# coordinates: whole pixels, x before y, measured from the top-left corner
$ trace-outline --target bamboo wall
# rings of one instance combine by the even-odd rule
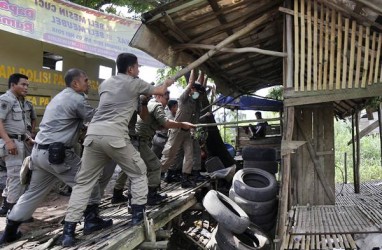
[[[339,12],[326,6],[319,1],[315,0],[294,0],[294,91],[334,90],[358,88],[365,88],[369,85],[378,83],[382,83],[381,51],[382,41],[382,34],[374,31],[367,27],[345,17]]]

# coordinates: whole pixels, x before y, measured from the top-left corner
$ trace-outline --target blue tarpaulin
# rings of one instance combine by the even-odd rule
[[[280,111],[283,107],[283,102],[281,101],[264,98],[255,96],[242,96],[235,99],[233,97],[220,95],[217,100],[215,104],[216,105],[231,109],[248,110],[273,111]]]

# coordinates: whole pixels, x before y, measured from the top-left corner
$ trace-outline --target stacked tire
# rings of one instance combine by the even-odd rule
[[[278,203],[277,199],[278,187],[275,176],[261,169],[253,168],[238,170],[233,179],[232,186],[229,192],[229,197],[242,209],[243,209],[253,223],[260,227],[264,231],[269,233],[275,226],[278,208],[277,207]]]
[[[255,168],[264,170],[274,175],[279,172],[278,171],[278,163],[276,160],[276,150],[273,148],[258,148],[248,146],[243,148],[242,152],[243,164],[243,169],[251,168]]]
[[[245,250],[260,249],[271,249],[271,242],[268,236],[259,228],[251,222],[247,214],[233,201],[228,197],[218,191],[212,190],[205,195],[203,200],[203,204],[208,213],[218,222],[218,228],[215,236],[218,249],[225,250],[230,250],[241,249]]]

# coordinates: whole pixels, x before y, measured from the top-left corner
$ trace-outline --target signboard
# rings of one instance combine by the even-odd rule
[[[13,33],[60,46],[105,57],[110,59],[115,60],[118,54],[125,52],[134,53],[139,59],[140,64],[153,67],[163,67],[164,65],[143,52],[129,46],[130,39],[131,39],[142,22],[100,12],[62,0],[0,0],[0,30],[4,30]]]

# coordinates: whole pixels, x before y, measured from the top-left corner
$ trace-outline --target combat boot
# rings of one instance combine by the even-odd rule
[[[112,204],[114,204],[126,202],[130,199],[124,195],[123,194],[123,190],[117,189],[114,188],[113,191],[113,195],[111,201]]]
[[[181,187],[184,188],[192,188],[196,187],[196,184],[192,179],[190,174],[183,173],[181,184]]]
[[[2,235],[0,239],[0,245],[1,245],[15,241],[21,238],[22,235],[20,231],[18,231],[18,227],[20,226],[21,222],[14,221],[7,219],[6,226]]]
[[[2,205],[0,209],[0,217],[5,217],[7,215],[8,211],[10,211],[13,207],[16,204],[14,203],[9,203],[7,202],[7,198],[5,197],[3,197],[3,201]]]
[[[170,170],[170,168],[165,175],[164,181],[168,183],[172,183],[179,182],[182,180],[178,172],[179,171],[174,170]]]
[[[133,225],[133,226],[138,224],[143,220],[144,216],[145,209],[145,205],[139,205],[133,204],[131,205],[132,213],[132,218],[131,225]]]
[[[208,178],[205,176],[201,175],[200,170],[192,170],[191,174],[192,178],[196,183],[199,182],[203,182],[207,180]]]
[[[77,222],[67,222],[65,221],[63,232],[62,242],[62,246],[65,247],[70,247],[74,245],[75,243],[75,230]]]
[[[158,205],[164,201],[167,197],[167,195],[166,194],[162,195],[158,193],[158,187],[148,187],[149,191],[148,190],[147,205],[151,206]]]
[[[85,211],[84,212],[84,225],[83,234],[86,235],[90,234],[94,232],[102,229],[107,228],[113,225],[113,223],[112,219],[105,220],[100,217],[99,214],[99,206],[98,204],[94,204],[92,205],[88,205]]]

